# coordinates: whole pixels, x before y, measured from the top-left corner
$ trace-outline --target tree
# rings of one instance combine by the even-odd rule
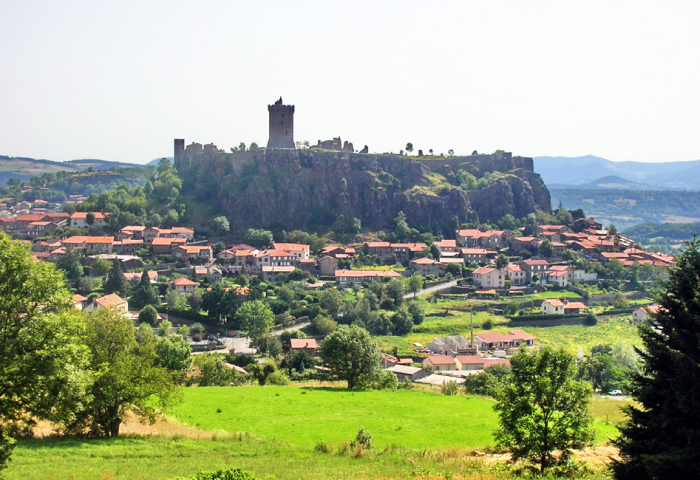
[[[148,270],[147,269],[142,272],[138,286],[130,299],[130,304],[137,308],[154,305],[159,305],[160,301],[152,285]]]
[[[60,256],[56,264],[57,268],[64,271],[67,279],[75,281],[79,279],[84,273],[82,265],[80,263],[80,254],[72,248],[68,248],[65,254]]]
[[[414,149],[413,146],[413,144],[409,142],[409,143],[406,144],[406,152],[410,155]]]
[[[95,222],[96,218],[95,214],[92,212],[88,212],[86,215],[86,222],[89,226],[93,226]]]
[[[407,223],[406,216],[402,211],[399,211],[395,219],[396,227],[395,231],[397,236],[400,241],[404,239],[409,231],[409,227]]]
[[[365,386],[375,380],[381,370],[380,363],[380,354],[376,344],[366,330],[356,325],[340,325],[336,330],[328,335],[321,346],[321,351],[326,363],[336,378],[347,381],[349,389]]]
[[[391,321],[393,325],[393,334],[401,336],[410,333],[413,328],[414,324],[412,317],[408,310],[404,307],[402,307],[394,313],[391,318]]]
[[[138,319],[139,323],[142,324],[144,323],[150,325],[155,325],[158,317],[158,313],[155,308],[151,305],[147,305],[139,312]]]
[[[191,364],[192,351],[189,343],[179,334],[174,334],[157,338],[155,347],[157,356],[156,364],[161,366],[173,372],[177,372],[181,377]]]
[[[224,235],[230,231],[230,225],[228,219],[224,216],[219,216],[213,219],[213,227],[215,232],[219,235]]]
[[[410,277],[409,277],[407,282],[408,290],[413,293],[415,298],[417,294],[423,287],[424,277],[419,274],[415,273]]]
[[[243,303],[236,313],[236,317],[240,323],[241,331],[254,342],[268,332],[274,326],[274,314],[268,305],[260,300],[256,300]]]
[[[615,235],[618,233],[617,230],[616,226],[614,224],[610,223],[608,230],[610,235]]]
[[[93,261],[90,267],[93,273],[94,274],[101,277],[105,276],[109,271],[112,265],[108,260],[102,258],[98,258]]]
[[[386,283],[385,288],[387,296],[393,300],[395,305],[399,305],[402,303],[405,292],[405,288],[404,283],[401,279],[397,278],[393,278],[388,282]]]
[[[322,291],[319,297],[319,306],[326,311],[333,319],[337,319],[341,311],[343,311],[344,305],[344,298],[342,293],[336,289],[327,289]]]
[[[656,299],[661,306],[658,313],[651,315],[649,322],[639,325],[638,329],[643,345],[637,352],[641,358],[641,371],[632,375],[629,389],[632,396],[639,404],[624,407],[629,419],[620,427],[621,435],[614,443],[620,450],[621,461],[614,463],[615,478],[642,480],[661,478],[700,478],[700,422],[700,402],[700,315],[700,241],[694,236],[684,247],[670,271],[668,281],[661,281],[662,290]]]
[[[567,249],[563,252],[562,256],[562,260],[568,263],[570,263],[574,261],[575,260],[575,256],[572,250],[568,249]]]
[[[274,240],[271,232],[266,230],[256,229],[248,229],[244,236],[244,241],[254,246],[262,248],[271,247]]]
[[[87,350],[80,345],[80,336],[84,325],[82,315],[71,308],[71,296],[66,288],[62,273],[48,262],[33,263],[31,253],[25,245],[11,240],[5,233],[0,232],[0,471],[4,468],[11,453],[13,441],[7,434],[6,426],[9,422],[31,417],[56,421],[62,421],[69,417],[75,404],[84,398],[89,379],[84,370],[87,360]]]
[[[454,154],[454,150],[453,149],[449,149],[448,151],[448,155],[451,156],[455,155]]]
[[[109,294],[114,293],[124,298],[127,298],[130,288],[128,282],[121,269],[118,260],[113,260],[112,267],[103,286],[105,294]]]
[[[90,353],[90,370],[95,378],[90,390],[91,394],[81,410],[77,412],[75,420],[68,424],[68,431],[79,432],[86,430],[93,434],[115,437],[119,436],[120,426],[127,411],[131,412],[144,421],[154,423],[159,414],[159,410],[171,406],[176,398],[177,385],[173,374],[163,367],[157,366],[156,339],[151,335],[144,335],[137,341],[132,321],[121,312],[113,309],[100,309],[88,316],[86,333],[84,342]]]
[[[548,240],[544,240],[540,245],[539,248],[539,252],[543,257],[548,258],[552,257],[554,253],[554,250],[552,242]]]
[[[541,472],[554,465],[566,462],[571,456],[572,450],[590,444],[594,438],[594,432],[591,427],[592,418],[588,408],[591,398],[591,387],[585,382],[575,380],[576,370],[575,358],[567,352],[546,346],[542,351],[529,353],[524,347],[511,359],[512,367],[511,382],[501,391],[494,409],[499,413],[499,427],[496,433],[496,439],[499,445],[508,448],[514,461],[525,459],[538,464]],[[552,455],[554,451],[560,451],[558,459]]]
[[[501,269],[505,267],[509,264],[509,259],[503,254],[499,254],[497,258],[496,264],[496,268],[500,270]]]

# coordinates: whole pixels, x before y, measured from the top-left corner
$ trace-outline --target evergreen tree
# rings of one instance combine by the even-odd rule
[[[115,260],[104,284],[104,290],[105,294],[109,294],[114,293],[124,298],[128,296],[130,289],[128,282],[121,269],[117,260]]]
[[[700,478],[700,242],[694,237],[684,248],[670,272],[668,281],[662,281],[663,291],[656,299],[661,306],[658,313],[651,316],[648,323],[638,326],[644,348],[636,350],[642,360],[641,373],[633,375],[630,392],[640,406],[629,405],[624,409],[630,418],[621,428],[621,436],[614,442],[620,449],[621,461],[614,463],[615,478],[640,480],[664,478]]]
[[[134,307],[141,308],[147,305],[159,305],[160,303],[159,299],[154,290],[151,282],[148,270],[143,270],[140,281],[130,300],[130,302]]]

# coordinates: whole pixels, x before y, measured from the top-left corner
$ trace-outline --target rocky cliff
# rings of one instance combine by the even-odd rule
[[[184,182],[184,193],[194,194],[200,201],[214,201],[236,228],[258,227],[305,228],[312,225],[342,225],[355,218],[360,219],[363,226],[378,230],[392,228],[393,220],[400,210],[405,213],[410,226],[422,230],[448,232],[478,215],[480,220],[497,220],[507,213],[520,218],[539,209],[551,211],[549,193],[538,175],[524,169],[529,166],[521,162],[504,165],[515,168],[490,186],[465,194],[454,179],[454,170],[467,167],[469,157],[462,157],[461,163],[453,158],[447,159],[449,166],[441,160],[418,161],[399,155],[361,154],[326,150],[261,149],[242,153],[208,152],[182,158],[176,165]],[[478,165],[478,174],[488,170],[487,162],[480,158]],[[442,175],[447,168],[453,174]]]

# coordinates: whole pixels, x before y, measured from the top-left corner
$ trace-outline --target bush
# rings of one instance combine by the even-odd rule
[[[370,433],[366,431],[364,427],[360,427],[357,435],[355,440],[352,445],[353,447],[357,445],[361,446],[363,449],[370,450],[372,449],[372,437]]]
[[[373,386],[375,389],[382,390],[390,390],[397,389],[399,384],[397,376],[393,373],[386,370],[382,370],[377,380]]]
[[[201,470],[195,475],[191,477],[178,477],[173,480],[256,480],[260,479],[250,472],[239,469],[229,469],[225,470],[221,469],[216,471],[205,471]]]
[[[317,443],[314,448],[315,451],[321,453],[329,454],[333,451],[331,445],[325,442],[317,442]]]
[[[493,328],[495,324],[493,320],[489,318],[482,324],[482,328],[486,330],[489,330]]]
[[[157,321],[158,313],[154,307],[150,305],[146,305],[140,312],[138,318],[139,323],[145,323],[151,325],[155,325]]]
[[[459,391],[459,387],[457,383],[454,381],[450,380],[443,383],[441,387],[441,393],[445,395],[452,396],[458,395]]]
[[[597,324],[598,320],[597,316],[593,313],[588,313],[590,314],[587,314],[584,321],[585,325],[592,326]]]
[[[290,382],[289,378],[284,371],[280,370],[276,370],[268,375],[266,381],[266,385],[283,386],[288,385]]]
[[[491,374],[487,372],[483,372],[477,375],[469,375],[465,380],[464,387],[466,393],[484,395],[494,396],[497,391],[499,384],[498,380]]]

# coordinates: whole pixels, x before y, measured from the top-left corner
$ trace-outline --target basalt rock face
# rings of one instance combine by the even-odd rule
[[[476,210],[482,220],[498,220],[508,212],[519,218],[534,211],[535,207],[549,202],[549,192],[536,174],[518,169],[519,175],[512,175],[483,190],[469,193],[469,200],[457,186],[444,186],[437,195],[424,187],[431,186],[431,169],[422,163],[399,155],[361,154],[339,151],[280,149],[262,149],[242,153],[199,155],[184,162],[180,169],[185,193],[191,193],[202,202],[214,202],[229,219],[234,228],[265,227],[279,227],[287,229],[302,229],[314,225],[342,225],[344,221],[359,217],[363,226],[377,230],[393,228],[393,220],[400,210],[404,212],[411,227],[447,233],[472,218]]]

